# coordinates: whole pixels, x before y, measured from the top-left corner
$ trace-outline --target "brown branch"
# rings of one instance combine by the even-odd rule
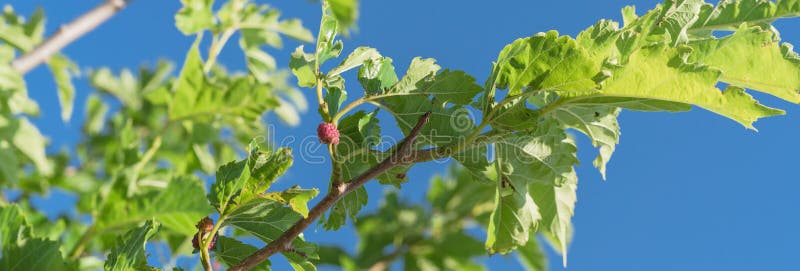
[[[128,4],[132,0],[108,0],[69,23],[61,27],[58,32],[34,49],[22,56],[12,61],[11,66],[21,74],[25,74],[40,64],[48,60],[53,55],[78,38],[93,30],[111,17]]]
[[[398,165],[413,162],[410,155],[414,142],[422,128],[429,120],[431,113],[428,112],[422,115],[415,126],[398,146],[394,154],[387,158],[377,165],[369,169],[360,175],[344,183],[337,183],[331,186],[329,191],[322,200],[318,203],[309,211],[308,216],[300,220],[288,229],[280,236],[262,248],[250,255],[237,265],[230,268],[229,271],[241,271],[250,269],[277,253],[292,250],[291,242],[335,204],[340,199],[349,193],[385,172]]]

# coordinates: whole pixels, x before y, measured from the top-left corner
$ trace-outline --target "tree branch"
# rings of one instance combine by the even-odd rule
[[[290,251],[292,248],[291,242],[336,203],[339,199],[373,179],[389,170],[395,166],[413,162],[411,154],[411,149],[422,128],[429,120],[431,112],[428,112],[422,115],[415,126],[398,146],[394,154],[387,158],[377,165],[369,169],[360,175],[344,183],[337,183],[332,185],[329,191],[322,200],[318,203],[309,211],[308,216],[298,221],[280,236],[265,246],[246,258],[241,262],[235,266],[231,267],[228,271],[241,271],[250,269],[277,253],[285,251]]]
[[[128,4],[132,0],[108,0],[69,23],[61,27],[58,32],[34,49],[11,62],[11,66],[21,74],[25,74],[40,64],[48,60],[54,54],[58,52],[67,45],[74,41],[78,38],[91,31],[114,15]]]

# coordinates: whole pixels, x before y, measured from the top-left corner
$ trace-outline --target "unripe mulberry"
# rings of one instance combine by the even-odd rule
[[[199,221],[196,225],[198,232],[194,236],[192,240],[192,244],[194,249],[199,250],[200,246],[200,241],[201,237],[208,234],[213,231],[214,225],[214,221],[209,217],[205,217]],[[214,247],[217,240],[217,234],[215,234],[210,241],[208,246],[208,250],[212,250]]]
[[[192,241],[192,245],[194,249],[199,250],[200,246],[199,244],[200,242],[200,234],[202,233],[196,233],[193,238]],[[211,240],[208,246],[208,249],[209,251],[214,249],[218,236],[216,233]]]
[[[339,132],[335,126],[331,123],[324,122],[319,125],[317,129],[318,137],[322,143],[326,144],[330,144],[337,145],[339,142]]]
[[[202,219],[196,224],[196,228],[201,232],[209,232],[213,230],[214,224],[213,220],[209,217],[206,217]]]

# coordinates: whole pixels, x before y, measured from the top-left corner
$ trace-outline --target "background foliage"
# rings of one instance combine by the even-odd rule
[[[152,145],[159,145],[155,142],[162,142],[163,147],[158,148],[159,152],[163,152],[164,154],[155,153],[154,155],[165,155],[165,157],[170,157],[169,150],[175,149],[173,151],[178,154],[173,156],[172,160],[178,170],[181,171],[180,169],[187,170],[183,172],[190,172],[194,169],[204,170],[207,172],[211,172],[214,170],[214,166],[207,166],[210,164],[207,158],[205,162],[203,160],[208,157],[208,155],[204,157],[203,151],[203,147],[194,147],[198,143],[203,143],[212,142],[208,144],[216,151],[211,152],[218,156],[211,158],[217,161],[225,161],[234,159],[236,156],[232,151],[227,153],[227,157],[223,157],[221,153],[225,153],[225,151],[220,151],[232,145],[234,149],[238,148],[240,152],[244,150],[243,144],[250,140],[245,135],[238,138],[232,138],[228,140],[223,140],[215,145],[212,138],[208,141],[202,141],[205,139],[197,139],[200,141],[194,142],[187,142],[193,145],[189,146],[184,146],[177,148],[169,146],[174,145],[181,145],[186,144],[185,140],[182,140],[170,142],[170,133],[175,133],[174,138],[180,138],[182,139],[187,138],[187,134],[191,134],[196,129],[205,129],[203,128],[197,128],[194,126],[203,126],[208,123],[214,123],[209,120],[218,121],[222,125],[227,125],[243,123],[246,125],[230,127],[236,131],[255,131],[259,128],[246,124],[252,122],[253,119],[246,119],[248,110],[251,111],[265,110],[270,108],[264,108],[246,109],[246,111],[232,113],[232,118],[238,118],[245,117],[245,119],[228,119],[225,113],[219,114],[220,110],[213,108],[209,108],[214,104],[203,103],[202,101],[216,100],[214,101],[224,100],[219,97],[209,96],[207,97],[203,95],[215,95],[212,93],[206,94],[200,93],[182,94],[181,87],[183,85],[189,85],[193,86],[193,90],[204,89],[197,86],[204,86],[207,84],[211,85],[215,88],[228,89],[225,91],[232,93],[236,93],[237,89],[236,78],[230,78],[220,71],[213,71],[212,74],[208,80],[214,82],[202,82],[206,80],[194,81],[181,80],[182,78],[193,79],[191,78],[197,79],[198,75],[188,76],[183,76],[186,74],[190,74],[191,70],[187,70],[186,66],[198,70],[205,68],[200,66],[196,61],[192,60],[193,51],[190,51],[189,57],[184,65],[176,83],[171,83],[169,88],[174,95],[175,96],[164,95],[165,91],[156,87],[152,89],[147,89],[151,82],[158,82],[158,80],[154,81],[140,81],[138,84],[131,80],[126,78],[131,78],[131,76],[124,73],[121,73],[118,79],[108,76],[109,72],[107,71],[99,70],[99,72],[93,73],[90,77],[101,93],[109,93],[119,99],[121,104],[123,104],[123,108],[130,106],[134,110],[138,112],[142,110],[148,110],[147,107],[152,107],[154,111],[151,113],[142,115],[150,117],[151,120],[146,119],[142,120],[134,120],[136,119],[126,120],[123,116],[121,120],[111,119],[110,126],[112,131],[110,135],[105,135],[107,139],[102,139],[103,135],[98,135],[97,141],[102,143],[98,143],[92,142],[85,145],[107,144],[99,146],[110,146],[108,147],[100,147],[100,153],[92,153],[97,151],[95,151],[90,148],[84,151],[86,157],[100,157],[97,161],[102,161],[101,165],[92,167],[91,165],[86,168],[87,171],[92,172],[99,172],[103,178],[106,178],[112,181],[111,190],[108,195],[112,198],[116,196],[123,197],[140,197],[137,195],[142,195],[142,197],[145,201],[141,204],[140,208],[134,208],[134,213],[138,212],[142,214],[142,218],[134,218],[131,222],[144,220],[147,217],[157,213],[164,213],[165,210],[169,210],[170,204],[148,204],[147,201],[153,201],[161,203],[158,193],[154,194],[147,190],[141,189],[137,186],[133,186],[129,185],[122,187],[113,184],[121,181],[118,180],[132,179],[135,180],[140,179],[137,177],[145,171],[147,175],[152,174],[154,176],[158,176],[158,170],[150,170],[153,172],[147,172],[149,166],[155,166],[153,165],[147,165],[147,163],[140,163],[140,161],[146,161],[150,158],[147,158],[148,150],[152,149]],[[762,108],[756,105],[752,105],[753,111],[741,111],[729,112],[725,111],[725,104],[721,105],[715,100],[697,100],[700,105],[712,110],[712,111],[716,110],[720,113],[725,114],[741,122],[747,126],[750,120],[754,119],[755,116],[773,114],[775,111]],[[151,119],[158,120],[165,115],[167,116],[167,124],[169,124],[171,119],[180,119],[179,127],[173,128],[178,131],[164,131],[165,136],[161,140],[157,140],[157,136],[161,134],[161,132],[157,132],[147,131],[147,129],[137,128],[138,127],[145,126],[149,123],[155,122]],[[110,218],[110,221],[114,221],[116,222],[120,219],[113,219],[116,218],[113,214],[118,214],[119,209],[111,204],[106,207],[102,200],[100,201],[102,208],[97,208],[97,205],[89,205],[87,210],[91,210],[94,208],[106,211],[108,213],[101,213],[103,214],[97,217]],[[102,234],[106,233],[112,236],[125,232],[116,228],[120,225],[106,225],[101,221],[94,221],[94,224],[101,230],[96,230]],[[666,26],[666,32],[670,35],[662,35],[667,38],[667,44],[671,44],[680,42],[682,30],[673,30]],[[531,79],[518,79],[520,78],[524,78],[525,74],[514,74],[513,69],[512,69],[500,76],[500,83],[505,81],[512,82],[515,80],[529,81]],[[258,70],[259,66],[264,67],[268,67],[265,62],[252,64],[254,63],[250,60],[260,58],[251,56],[253,54],[259,54],[257,53],[251,53],[247,55],[248,62],[248,67],[250,71],[259,74],[264,71]],[[22,181],[17,182],[26,186],[31,186],[34,191],[40,191],[46,189],[46,186],[54,183],[49,181],[44,183],[45,184],[22,180]],[[192,223],[192,219],[176,222],[173,225],[173,229],[168,230],[179,230],[181,226],[185,229],[184,234],[193,230],[191,227]],[[130,92],[141,92],[154,93],[151,95],[147,95],[154,98],[147,97],[145,100],[136,101],[137,97],[130,97]],[[188,180],[172,180],[166,187],[167,190],[161,191],[165,195],[169,195],[165,193],[170,190],[170,185],[184,183],[191,186],[192,181]],[[37,168],[37,172],[42,172],[42,174],[47,174],[49,165],[41,162],[37,165],[35,162],[34,165]],[[712,71],[702,70],[696,70],[696,66],[693,70],[689,69],[681,71],[694,74],[697,73],[705,73],[706,78],[707,78]],[[553,114],[559,120],[563,122],[569,121],[568,119],[562,118],[558,118],[558,113],[571,113],[568,109],[566,110],[555,110]],[[234,102],[238,101],[253,101],[250,99],[244,99],[238,98],[232,95],[231,100],[226,100],[234,103],[231,104],[242,105]],[[106,149],[110,150],[117,149],[124,150],[126,147],[126,143],[128,149],[127,153],[123,152],[118,154],[116,153],[107,153]],[[170,106],[170,102],[180,101],[180,99],[184,99],[180,104],[188,103],[189,106],[182,106],[178,107],[174,106]],[[135,138],[142,138],[139,140],[144,142],[143,147],[132,147],[133,141],[136,141]],[[550,37],[542,36],[545,38],[542,44],[546,44],[552,40],[559,41],[564,41],[564,39],[555,39],[551,35]],[[252,80],[246,82],[250,84],[259,80],[256,76],[237,79],[239,80]],[[100,112],[104,111],[102,104],[96,103],[98,105],[87,107],[88,108],[97,108],[93,111]],[[390,206],[401,204],[392,201],[390,196],[386,204],[388,206],[383,208],[394,208]],[[667,104],[667,109],[674,110],[682,109],[681,107],[673,104]],[[509,127],[503,126],[503,123],[497,123],[497,127],[504,127],[507,129],[526,129],[523,127]],[[91,202],[94,196],[87,197],[83,197],[80,199],[88,198],[89,203],[79,203],[79,207],[82,204],[97,204],[97,202]],[[285,103],[280,103],[279,99],[288,100],[288,98],[280,96],[272,98],[277,101],[275,104],[287,104]],[[682,99],[697,99],[697,97],[679,97],[677,101],[697,101],[695,100],[679,100]],[[209,212],[206,206],[205,209],[197,209],[195,215]],[[153,76],[148,73],[142,73],[145,75],[140,78],[158,78],[158,76]],[[267,100],[255,99],[256,101],[264,101],[256,104],[262,106],[269,103]],[[159,187],[159,183],[151,183],[143,181],[144,183],[155,188]],[[218,41],[223,35],[225,30],[218,31],[220,36],[213,37]],[[156,124],[149,124],[158,127],[164,126],[165,127],[170,127],[173,125],[164,125],[156,122]],[[598,140],[598,142],[605,143],[606,148],[609,148],[609,141],[605,140]],[[92,191],[97,189],[91,186],[89,187],[84,187],[85,191]],[[514,83],[508,83],[509,87],[511,91],[515,91]],[[68,64],[58,63],[52,64],[50,65],[57,66],[61,65],[63,70],[63,66],[69,66]],[[160,207],[167,206],[164,210],[157,210],[153,209],[156,205]],[[724,74],[736,74],[736,71],[727,72],[724,68],[722,72]],[[724,93],[741,93],[734,89],[729,90]],[[213,117],[204,115],[204,112],[214,112]],[[518,141],[503,141],[505,142],[509,142],[508,145],[516,145]],[[102,172],[114,172],[114,175],[105,176]],[[740,67],[740,65],[736,65],[729,63],[722,63],[725,65],[729,65],[732,67]],[[101,241],[107,244],[115,243],[114,239],[106,241]],[[146,225],[144,228],[138,230],[146,232],[150,230]],[[185,191],[186,187],[181,187],[174,191]],[[192,208],[176,208],[173,210],[189,210]],[[707,48],[702,44],[694,44],[700,48]],[[118,142],[114,142],[109,139],[118,139],[116,138],[123,139]],[[788,99],[792,99],[791,94],[784,94]],[[538,38],[533,38],[530,41],[532,45]],[[613,91],[609,93],[614,93],[613,83],[612,86],[607,88]],[[616,114],[616,111],[610,109],[609,114]],[[24,139],[35,139],[35,137],[25,136]],[[165,227],[169,228],[168,222],[162,222]],[[429,64],[425,64],[424,62],[418,62],[422,65],[428,65],[428,67],[433,67]],[[672,38],[672,33],[678,33],[675,39]],[[698,77],[698,80],[710,80],[703,77]],[[62,110],[62,116],[69,115],[63,110]],[[245,105],[236,107],[239,108],[249,108]],[[697,58],[693,59],[689,58],[691,62],[702,58]],[[193,117],[198,117],[198,121],[192,121]],[[549,101],[547,97],[544,97],[540,100]],[[713,57],[708,57],[704,59],[712,59],[707,61],[713,61]],[[761,60],[769,60],[769,58],[760,57]],[[152,73],[158,75],[159,73],[159,69]],[[756,84],[752,86],[746,86],[758,89]],[[279,85],[271,81],[273,87]],[[215,125],[211,125],[211,129],[218,129],[218,127],[213,127]],[[70,189],[76,189],[73,191],[81,191],[77,188],[67,188]],[[43,180],[40,178],[30,178],[34,180]],[[721,60],[730,60],[733,58],[724,58]],[[661,74],[672,70],[663,70]],[[743,101],[736,95],[737,101]],[[171,216],[166,220],[171,220],[175,216]],[[584,45],[579,37],[579,44]],[[243,46],[246,53],[248,46]],[[709,81],[705,81],[705,86],[708,86]],[[588,111],[588,115],[595,115],[598,113],[592,114]],[[125,98],[126,90],[129,96]],[[518,123],[515,121],[509,121],[509,123]],[[768,46],[763,46],[766,48],[775,48]],[[62,90],[62,92],[69,93],[69,91]],[[126,87],[131,85],[135,85],[135,87]],[[64,170],[55,169],[56,172]],[[567,46],[569,46],[569,41],[566,41]],[[791,81],[786,83],[791,86]],[[91,133],[91,128],[86,129]],[[611,143],[615,140],[612,136]],[[114,163],[119,163],[119,165],[114,166]],[[768,75],[777,73],[765,73]],[[517,85],[517,89],[523,85]],[[201,132],[197,132],[197,134],[205,134]],[[197,202],[203,202],[202,198]],[[392,211],[387,210],[386,213],[390,213]],[[415,233],[409,233],[412,237]],[[186,245],[186,239],[182,242]],[[626,84],[630,84],[630,82],[623,82]],[[197,122],[202,124],[196,124],[192,122]],[[353,260],[358,262],[364,260]],[[645,62],[640,65],[647,65]],[[770,67],[774,67],[776,65],[770,65]],[[745,69],[745,71],[751,70],[753,69]],[[55,77],[59,77],[58,72]],[[715,81],[710,81],[712,85]],[[659,93],[664,93],[664,91],[659,91]],[[531,101],[531,103],[536,103],[536,101]],[[725,81],[724,76],[726,75],[723,75],[723,81]],[[184,156],[188,153],[189,157]],[[568,59],[574,59],[572,56]],[[370,89],[368,86],[364,89]],[[25,106],[20,106],[21,108],[25,108]],[[29,108],[25,110],[34,110]],[[576,108],[575,110],[580,110],[580,108]],[[90,161],[95,159],[86,159]],[[213,162],[217,164],[222,162]],[[196,206],[201,206],[201,204],[197,204]],[[165,220],[163,217],[159,220]],[[504,84],[502,83],[499,85],[504,86]],[[303,35],[295,35],[299,37]],[[623,55],[623,59],[627,57]],[[647,59],[652,59],[657,57],[649,58]],[[631,62],[635,64],[639,62]],[[765,89],[769,89],[768,85]],[[777,94],[775,95],[781,96],[781,94]],[[162,106],[160,110],[158,106]],[[120,192],[116,192],[118,188]],[[420,215],[424,217],[424,213]],[[159,233],[163,232],[163,228]],[[778,58],[779,62],[782,59]],[[738,108],[745,108],[743,107],[735,107]],[[60,69],[57,67],[53,69]],[[270,97],[263,97],[266,99]],[[448,98],[441,98],[446,100]],[[401,122],[401,129],[403,126]],[[119,132],[112,132],[116,130]],[[171,127],[166,130],[172,129]],[[763,43],[758,45],[764,45]],[[784,54],[780,56],[786,56]],[[521,57],[525,57],[523,54]],[[652,57],[654,55],[648,55]],[[635,59],[632,56],[631,59]],[[615,69],[617,67],[611,67]],[[441,74],[447,74],[446,72]],[[559,78],[556,75],[555,78]],[[729,81],[735,81],[734,79]],[[158,83],[152,83],[156,85]],[[770,93],[770,90],[766,91]],[[745,99],[744,102],[748,102]],[[652,106],[649,103],[648,106]],[[599,110],[595,110],[596,113]],[[93,132],[97,134],[97,131]],[[185,165],[181,165],[182,162]],[[42,189],[40,190],[34,190],[36,189]],[[114,193],[120,193],[118,195]],[[92,231],[96,231],[93,228]],[[569,53],[568,49],[566,52]],[[137,154],[137,149],[139,150]],[[752,38],[748,40],[752,40]],[[210,117],[212,118],[205,118]],[[192,124],[185,124],[190,123]]]

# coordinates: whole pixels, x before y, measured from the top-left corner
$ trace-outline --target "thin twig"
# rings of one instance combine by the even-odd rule
[[[21,74],[25,74],[40,64],[48,60],[54,54],[58,52],[66,46],[80,37],[93,30],[111,17],[128,4],[132,0],[107,0],[93,9],[79,17],[73,21],[61,27],[58,32],[34,49],[11,62],[11,66]]]
[[[298,221],[280,236],[269,244],[250,255],[237,265],[230,268],[229,271],[241,271],[250,269],[277,253],[292,250],[291,242],[335,204],[339,199],[373,179],[389,170],[395,166],[412,162],[410,154],[415,140],[423,127],[429,120],[431,113],[427,112],[421,116],[416,125],[406,137],[398,146],[395,153],[377,165],[369,169],[360,175],[344,183],[339,183],[331,186],[329,191],[322,200],[318,203],[309,211],[308,216]]]
[[[369,271],[380,271],[387,270],[390,265],[398,258],[404,254],[408,251],[408,245],[402,246],[396,249],[389,254],[385,255],[367,269]]]

